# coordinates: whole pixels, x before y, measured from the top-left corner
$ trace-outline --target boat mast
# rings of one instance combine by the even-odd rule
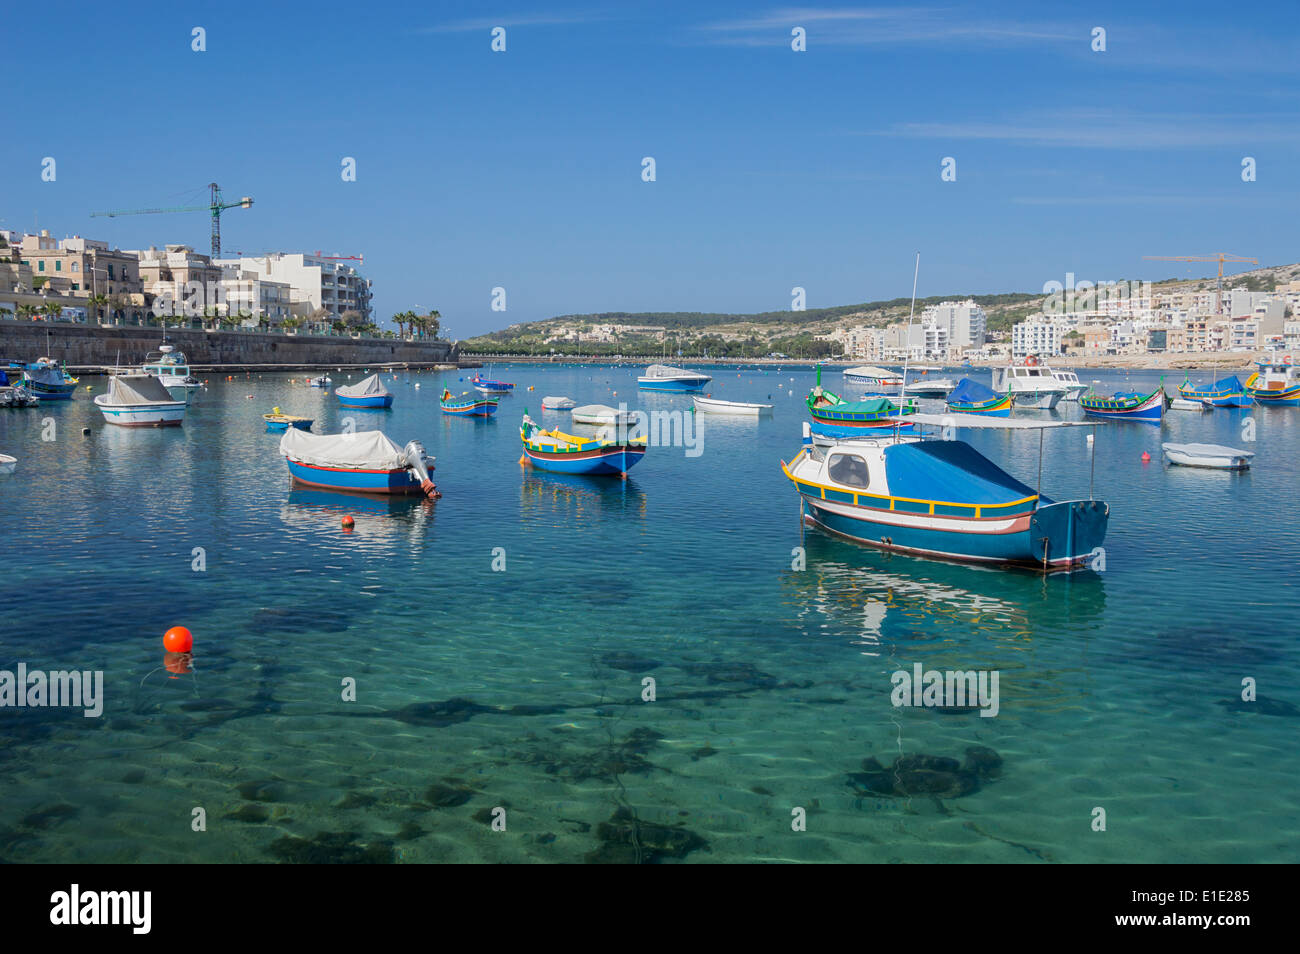
[[[900,384],[899,419],[906,411],[906,395],[907,375],[910,358],[910,334],[914,313],[917,285],[917,281],[919,274],[919,250],[915,256],[914,279],[909,318],[905,335],[905,358],[901,386]],[[898,439],[902,421],[896,418],[895,431],[895,438]]]

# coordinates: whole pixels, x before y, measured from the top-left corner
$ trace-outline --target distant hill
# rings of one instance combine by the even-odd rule
[[[907,320],[911,299],[904,298],[798,311],[785,310],[751,314],[680,312],[614,312],[564,315],[515,325],[461,342],[462,354],[541,354],[556,353],[642,357],[666,355],[733,357],[762,357],[774,352],[801,357],[831,357],[840,352],[840,345],[816,338],[848,325],[882,326]],[[990,333],[1004,333],[1025,317],[1042,310],[1043,293],[1013,292],[989,295],[953,294],[916,299],[917,317],[927,305],[972,299],[985,308]],[[1271,290],[1275,285],[1300,279],[1300,265],[1268,266],[1225,278],[1224,289]],[[1214,288],[1216,279],[1212,278],[1170,279],[1152,283],[1161,291]],[[613,340],[601,340],[601,326],[634,326],[617,334]]]

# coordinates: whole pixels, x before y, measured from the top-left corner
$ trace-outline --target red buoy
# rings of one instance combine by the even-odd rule
[[[1145,463],[1150,461],[1152,456],[1147,452],[1145,450],[1141,456],[1141,460]]]
[[[164,636],[164,647],[169,652],[183,654],[192,652],[193,638],[191,632],[183,626],[176,626],[169,629]]]
[[[348,530],[353,529],[355,523],[353,517],[349,515],[343,517],[342,524],[343,529]]]

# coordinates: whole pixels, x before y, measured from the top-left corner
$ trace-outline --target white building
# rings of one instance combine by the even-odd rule
[[[964,302],[944,302],[926,307],[921,316],[921,323],[945,328],[948,346],[959,349],[982,347],[987,337],[987,317],[982,308],[971,299]]]
[[[353,266],[324,257],[299,253],[271,253],[263,256],[218,260],[221,267],[236,266],[240,271],[270,282],[286,284],[291,288],[292,302],[298,311],[310,312],[323,307],[336,319],[347,311],[358,311],[370,321],[372,315],[371,284]]]
[[[1011,339],[1011,349],[1013,358],[1021,359],[1030,355],[1047,356],[1055,356],[1061,354],[1061,341],[1068,328],[1063,325],[1037,314],[1013,326]]]
[[[254,271],[245,271],[237,264],[223,264],[220,282],[225,314],[245,317],[244,325],[255,326],[265,319],[271,326],[277,326],[292,315],[293,296],[291,287],[288,283],[269,280]]]

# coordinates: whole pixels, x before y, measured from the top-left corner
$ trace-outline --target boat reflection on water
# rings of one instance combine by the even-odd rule
[[[789,571],[782,578],[803,625],[807,626],[815,614],[818,630],[845,634],[868,655],[888,655],[897,650],[952,651],[970,660],[971,652],[999,654],[1000,650],[1033,651],[1038,640],[1083,637],[1101,618],[1105,604],[1102,574],[1090,571],[1053,577],[888,553],[854,545],[813,529],[803,535],[806,569]]]
[[[413,548],[422,547],[430,531],[437,504],[426,496],[382,495],[318,489],[292,489],[281,511],[281,518],[291,530],[308,532],[314,537],[325,535],[329,543],[356,542],[376,549],[377,554],[393,548],[405,538]],[[354,525],[349,529],[343,529],[343,517],[353,517]]]
[[[520,512],[522,516],[554,522],[622,514],[644,520],[647,510],[647,498],[634,479],[611,480],[607,477],[557,474],[530,469],[523,473],[520,494]]]

